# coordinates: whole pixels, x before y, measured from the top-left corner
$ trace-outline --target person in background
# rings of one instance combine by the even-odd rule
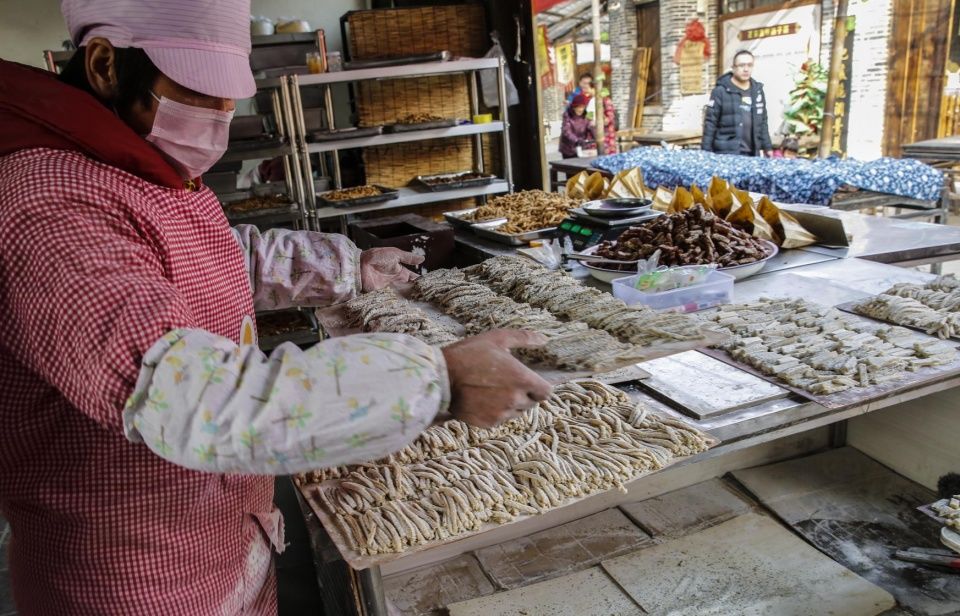
[[[586,95],[581,93],[574,97],[563,118],[559,149],[563,158],[574,158],[578,156],[577,148],[593,144],[595,140],[594,125],[586,116],[586,110],[590,100]]]
[[[763,84],[753,79],[754,55],[746,50],[739,50],[734,57],[731,70],[719,78],[706,106],[702,142],[701,146],[703,150],[724,154],[737,154],[749,156],[771,156],[773,148],[769,133]]]
[[[567,96],[566,103],[567,107],[571,106],[574,98],[578,95],[583,94],[590,98],[594,97],[594,84],[593,75],[590,73],[584,73],[579,78],[577,87]]]
[[[441,349],[404,334],[372,333],[325,340],[305,351],[287,342],[267,356],[257,347],[255,311],[328,306],[408,280],[422,257],[392,249],[360,250],[344,235],[229,225],[214,193],[199,180],[224,154],[236,100],[257,92],[250,66],[250,0],[61,0],[61,10],[78,49],[61,76],[0,59],[0,386],[0,513],[10,524],[9,568],[16,610],[23,615],[130,614],[274,614],[278,611],[272,551],[284,551],[283,519],[273,506],[274,476],[379,459],[404,448],[444,411],[475,426],[491,427],[550,396],[550,384],[512,357],[510,348],[542,345],[542,337],[529,331],[502,330],[469,337]]]
[[[616,134],[618,127],[616,114],[616,110],[608,89],[603,87],[600,93],[603,106],[604,122],[604,138],[605,154],[612,154],[617,152],[617,138]]]

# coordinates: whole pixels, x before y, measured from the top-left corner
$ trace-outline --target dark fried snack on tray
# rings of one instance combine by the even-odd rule
[[[256,196],[223,205],[224,209],[233,213],[276,208],[292,205],[290,201],[285,195],[274,195],[270,196]]]
[[[637,226],[630,227],[616,241],[605,241],[599,245],[596,254],[614,261],[634,261],[648,258],[657,250],[661,251],[659,264],[671,266],[692,265],[717,263],[719,267],[731,267],[755,262],[768,256],[765,244],[701,207],[697,206],[676,214],[660,217]]]
[[[410,125],[441,121],[445,119],[445,118],[431,114],[425,113],[412,113],[397,119],[396,124]]]
[[[376,186],[365,185],[322,193],[322,197],[328,201],[342,201],[374,196],[382,194],[382,191]]]

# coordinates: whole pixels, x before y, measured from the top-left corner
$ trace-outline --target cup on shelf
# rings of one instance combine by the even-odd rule
[[[493,116],[489,112],[485,114],[478,114],[473,116],[472,120],[474,124],[478,124],[491,123],[493,120]]]
[[[308,69],[311,74],[323,73],[326,69],[325,62],[325,58],[318,52],[314,51],[306,53],[306,62]]]
[[[343,64],[341,52],[337,51],[332,51],[327,53],[326,59],[327,61],[327,70],[331,72],[339,71],[343,71]]]

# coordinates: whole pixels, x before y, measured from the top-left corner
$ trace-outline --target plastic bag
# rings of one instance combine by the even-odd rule
[[[497,71],[493,69],[480,71],[480,78],[483,101],[486,106],[491,108],[500,106],[500,101],[497,80]],[[504,69],[505,92],[508,107],[519,104],[519,95],[516,87],[509,72],[509,68],[505,64]],[[484,57],[489,58],[505,58],[505,55],[498,41],[495,40],[494,44]]]

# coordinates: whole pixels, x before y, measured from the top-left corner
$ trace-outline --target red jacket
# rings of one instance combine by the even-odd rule
[[[0,512],[11,524],[10,565],[15,602],[21,614],[172,614],[271,613],[277,609],[264,526],[277,541],[278,519],[272,509],[272,478],[202,474],[172,465],[122,435],[121,410],[135,383],[142,354],[167,331],[179,327],[201,328],[238,341],[242,319],[253,312],[249,280],[241,253],[214,195],[207,189],[188,191],[158,152],[91,96],[58,82],[51,74],[0,60],[0,332]]]

